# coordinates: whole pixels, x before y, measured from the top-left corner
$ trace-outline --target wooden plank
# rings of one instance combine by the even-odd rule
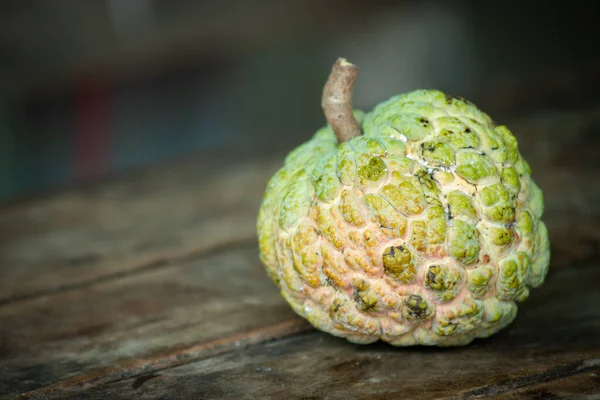
[[[280,336],[289,331],[308,328],[285,303],[259,263],[255,242],[221,248],[219,253],[178,265],[162,264],[137,274],[43,297],[16,303],[0,309],[0,337],[2,360],[0,364],[0,395],[15,394],[65,380],[71,382],[65,386],[103,382],[136,374],[166,365],[203,357],[221,347],[229,347],[262,340],[273,335]]]
[[[122,179],[108,181],[81,190],[73,189],[50,196],[7,206],[0,213],[0,299],[0,304],[19,299],[86,284],[119,273],[141,269],[159,262],[198,255],[214,247],[254,238],[257,211],[266,182],[281,161],[261,158],[223,154],[209,156],[202,154],[197,158],[185,163],[173,164],[161,169],[157,168]]]
[[[600,399],[600,367],[589,369],[584,367],[585,371],[576,375],[569,376],[565,378],[554,380],[520,390],[504,398],[511,400],[540,399],[562,399],[585,400],[596,400]]]
[[[600,304],[600,294],[597,290],[600,273],[597,259],[591,259],[575,268],[562,268],[554,271],[547,284],[535,292],[527,303],[522,304],[516,323],[492,338],[477,341],[468,347],[452,349],[426,348],[396,348],[380,343],[365,346],[355,345],[319,332],[313,331],[241,349],[233,349],[215,356],[172,368],[157,368],[140,375],[89,388],[85,393],[88,399],[121,399],[132,398],[149,399],[172,398],[229,399],[255,398],[274,399],[286,398],[293,399],[345,399],[351,394],[356,399],[415,399],[482,398],[492,396],[505,396],[520,390],[524,393],[546,386],[548,391],[559,386],[559,381],[584,380],[587,393],[600,393],[600,381],[582,379],[579,375],[596,373],[600,365],[600,310],[595,305]],[[70,395],[78,388],[64,385],[38,393],[30,398],[52,398]]]
[[[12,394],[56,382],[55,390],[75,390],[129,377],[133,378],[175,365],[172,361],[189,361],[208,355],[195,347],[221,340],[235,343],[238,333],[271,325],[294,324],[295,317],[266,278],[257,258],[254,243],[250,242],[237,249],[227,248],[205,260],[196,260],[186,264],[162,264],[149,270],[80,288],[11,304],[0,309],[0,318],[7,330],[2,330],[4,343],[2,368],[3,386],[10,386]],[[562,315],[564,320],[556,322],[556,330],[567,330],[583,344],[598,343],[598,315],[585,308],[600,302],[593,283],[600,278],[593,262],[597,260],[597,254],[590,252],[582,258],[574,245],[581,238],[567,230],[558,240],[564,241],[565,248],[573,248],[570,259],[576,261],[554,267],[543,290],[547,293],[545,298],[532,297],[524,306],[525,311],[534,307],[533,315],[538,318],[525,326],[519,334],[526,337],[525,345],[543,348],[545,352],[560,343],[546,329],[554,314]],[[575,290],[580,294],[575,305],[562,300]],[[572,310],[582,310],[584,318],[572,319]],[[242,279],[246,292],[237,290],[236,281]],[[219,278],[227,285],[215,293]],[[165,350],[173,347],[179,349],[174,358],[171,350]],[[564,270],[570,273],[570,281],[563,277]],[[580,280],[588,286],[577,287]],[[491,352],[502,353],[506,348]],[[519,321],[532,317],[525,315]],[[216,314],[228,310],[226,315]]]

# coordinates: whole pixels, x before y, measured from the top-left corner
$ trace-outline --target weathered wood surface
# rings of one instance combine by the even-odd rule
[[[600,104],[538,111],[505,121],[520,138],[520,146],[546,196],[546,220],[552,242],[552,265],[546,282],[521,306],[516,323],[496,336],[459,349],[395,348],[382,344],[357,346],[315,331],[289,309],[265,274],[256,254],[255,217],[266,181],[279,165],[282,156],[225,153],[201,156],[116,178],[2,206],[0,210],[0,398],[88,398],[92,399],[161,398],[239,399],[244,398],[332,399],[465,398],[600,398],[600,137]]]

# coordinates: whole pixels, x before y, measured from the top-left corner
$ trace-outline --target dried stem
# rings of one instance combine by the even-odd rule
[[[361,135],[361,129],[353,114],[352,98],[353,88],[358,75],[359,68],[353,64],[342,58],[338,58],[333,66],[322,95],[322,106],[327,121],[332,128],[337,138],[339,144],[354,137]]]

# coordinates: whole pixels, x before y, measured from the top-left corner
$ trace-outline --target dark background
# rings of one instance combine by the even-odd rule
[[[510,108],[512,116],[521,104],[526,111],[585,105],[597,94],[600,59],[597,49],[598,11],[597,1],[568,1],[557,5],[546,2],[412,1],[232,0],[207,1],[201,0],[0,0],[0,201],[82,180],[93,179],[137,167],[188,155],[200,157],[207,150],[226,147],[248,148],[257,143],[266,151],[286,151],[310,137],[324,122],[320,107],[321,88],[336,57],[343,55],[362,69],[354,93],[354,106],[367,110],[394,94],[419,88],[437,88],[450,94],[467,97],[499,121]],[[198,171],[199,177],[211,171]]]

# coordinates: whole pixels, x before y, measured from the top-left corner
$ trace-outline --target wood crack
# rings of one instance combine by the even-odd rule
[[[226,337],[173,350],[131,360],[126,360],[116,367],[109,367],[95,370],[83,375],[15,396],[13,399],[25,398],[31,396],[44,394],[49,396],[63,394],[91,388],[97,386],[104,385],[142,376],[151,376],[157,372],[195,362],[220,354],[254,345],[260,344],[271,340],[290,336],[312,330],[312,326],[299,317],[290,320]]]
[[[492,385],[482,387],[462,394],[459,398],[477,398],[491,396],[496,396],[504,393],[509,392],[526,387],[561,379],[580,374],[600,367],[600,358],[592,358],[573,363],[555,367],[535,374],[523,376],[516,378],[512,378],[493,383]]]
[[[74,283],[66,284],[51,288],[0,299],[0,307],[6,306],[47,296],[59,294],[89,287],[93,285],[112,281],[133,276],[144,273],[170,267],[175,265],[193,261],[205,259],[227,252],[234,250],[239,250],[257,246],[256,237],[242,238],[217,245],[207,249],[185,251],[180,254],[172,256],[157,256],[152,259],[124,271],[120,271]]]

